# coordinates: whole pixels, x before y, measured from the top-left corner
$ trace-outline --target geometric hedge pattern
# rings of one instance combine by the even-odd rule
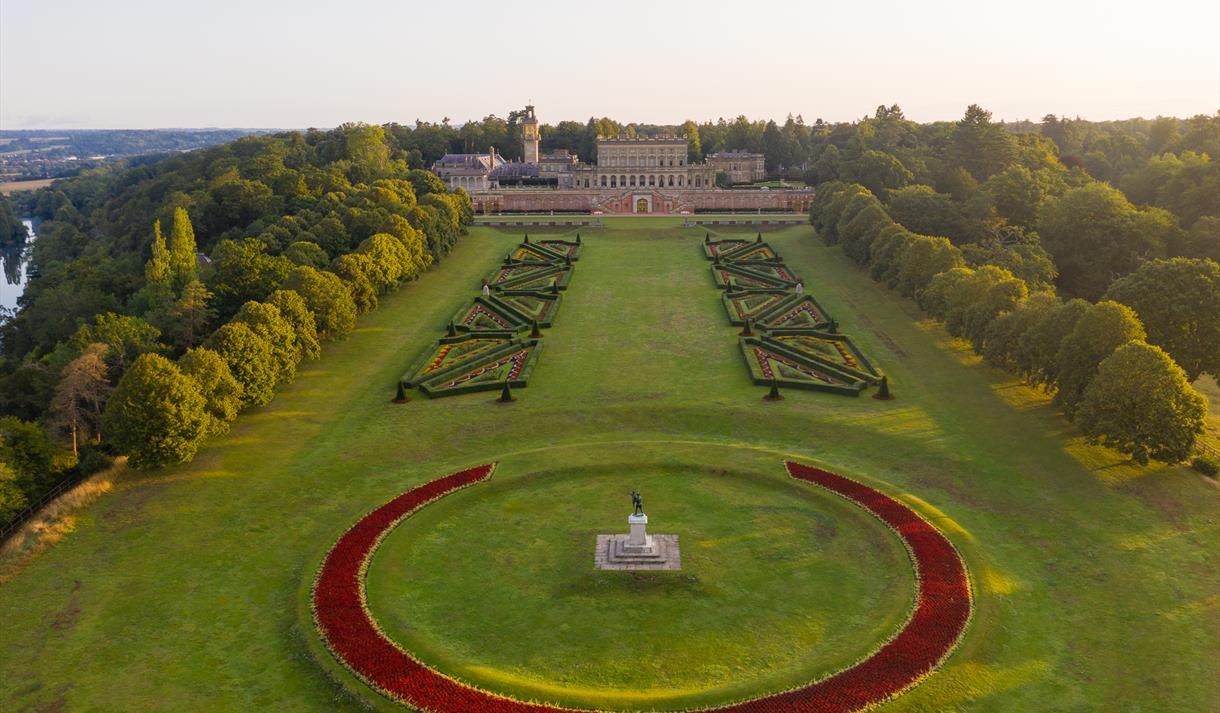
[[[486,278],[490,294],[477,296],[454,314],[447,327],[446,334],[416,360],[400,379],[403,388],[417,388],[430,398],[501,389],[506,383],[513,388],[525,387],[542,347],[542,329],[552,325],[571,277],[574,264],[583,248],[578,234],[575,241],[552,239],[534,242],[526,235],[522,243],[507,254],[500,268]]]
[[[722,302],[731,324],[744,328],[738,343],[755,384],[763,385],[778,384],[793,388],[857,395],[870,385],[879,384],[881,376],[850,338],[838,332],[838,323],[812,295],[804,291],[804,283],[785,263],[775,250],[758,235],[755,240],[732,239],[712,241],[708,235],[703,245],[706,257],[712,261],[712,275],[717,286],[723,289]]]

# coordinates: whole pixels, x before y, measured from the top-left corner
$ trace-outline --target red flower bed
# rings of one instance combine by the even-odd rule
[[[971,590],[964,563],[951,543],[936,529],[907,506],[870,487],[820,469],[788,462],[790,476],[820,485],[864,507],[892,528],[905,543],[915,564],[919,585],[916,607],[907,623],[894,638],[856,665],[807,686],[771,696],[709,710],[741,712],[853,712],[898,696],[941,664],[960,639],[972,611]],[[391,641],[378,628],[366,606],[364,587],[366,565],[383,538],[404,518],[434,499],[489,478],[495,465],[487,464],[448,475],[406,492],[365,516],[340,538],[325,558],[314,586],[312,604],[315,621],[328,647],[340,662],[366,683],[393,699],[435,712],[473,711],[495,713],[560,712],[574,709],[515,701],[463,684],[423,665]]]

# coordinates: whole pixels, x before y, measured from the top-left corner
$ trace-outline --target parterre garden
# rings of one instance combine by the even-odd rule
[[[411,699],[433,710],[681,710],[736,706],[737,710],[1009,711],[1210,710],[1220,701],[1217,490],[1186,467],[1141,467],[1082,441],[1040,395],[981,364],[906,301],[877,287],[807,227],[708,235],[666,219],[606,219],[602,230],[522,238],[521,231],[475,227],[450,258],[367,316],[349,340],[333,345],[269,406],[245,416],[187,467],[118,474],[113,491],[75,517],[74,532],[0,583],[6,647],[0,662],[0,710],[321,710],[394,709]],[[632,488],[643,490],[656,531],[682,533],[683,570],[671,573],[594,572],[593,536],[623,530]],[[505,364],[450,384],[532,341],[545,343],[516,402],[499,405],[491,392],[391,403],[394,382],[406,381],[431,397],[475,385],[498,391],[513,374]],[[801,388],[826,382],[856,394],[888,375],[897,399],[846,398]],[[772,353],[770,378],[742,366],[756,348]],[[759,385],[776,379],[786,399],[764,403]],[[552,238],[580,253],[578,280],[564,258]],[[704,270],[706,255],[725,277],[718,292]],[[486,276],[490,295],[473,298]]]

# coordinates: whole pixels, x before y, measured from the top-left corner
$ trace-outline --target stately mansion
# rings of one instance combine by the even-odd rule
[[[432,170],[452,188],[461,187],[470,193],[477,209],[483,212],[506,211],[576,211],[598,213],[689,213],[701,210],[806,210],[813,194],[809,191],[726,190],[716,186],[717,174],[723,174],[730,183],[752,183],[764,178],[763,155],[737,150],[709,155],[703,163],[688,162],[688,142],[686,136],[634,137],[596,137],[597,164],[584,163],[566,148],[540,154],[541,131],[532,106],[528,106],[522,122],[523,161],[507,161],[492,148],[487,154],[448,154],[434,163]]]

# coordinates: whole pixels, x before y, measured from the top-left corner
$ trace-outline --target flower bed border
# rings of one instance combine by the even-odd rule
[[[810,466],[784,461],[789,476],[821,486],[857,504],[885,523],[904,544],[914,566],[918,586],[915,606],[900,631],[856,664],[805,686],[751,700],[698,710],[738,713],[847,713],[869,709],[901,695],[938,669],[959,644],[973,613],[973,596],[968,572],[959,552],[943,534],[910,507],[865,484]],[[320,565],[310,596],[313,620],[327,649],[356,677],[386,697],[430,712],[475,711],[491,713],[568,713],[585,710],[515,700],[468,685],[426,666],[390,639],[377,624],[367,606],[365,584],[368,564],[385,537],[414,512],[445,495],[491,478],[497,464],[490,463],[459,471],[413,488],[365,515],[337,540]]]

